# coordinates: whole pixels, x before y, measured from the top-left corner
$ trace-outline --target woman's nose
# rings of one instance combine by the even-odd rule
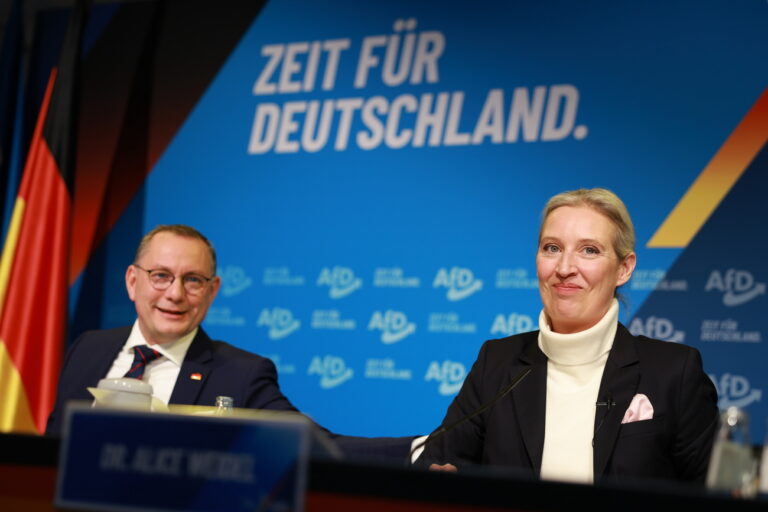
[[[564,276],[572,274],[574,271],[574,264],[573,253],[566,251],[562,252],[558,261],[555,269],[558,275]]]

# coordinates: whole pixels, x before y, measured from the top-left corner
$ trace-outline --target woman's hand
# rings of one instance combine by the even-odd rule
[[[457,467],[449,463],[441,465],[435,464],[431,464],[429,468],[430,471],[456,472],[457,472]]]

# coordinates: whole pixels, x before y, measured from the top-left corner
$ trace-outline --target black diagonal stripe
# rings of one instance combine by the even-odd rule
[[[73,6],[63,44],[57,68],[57,74],[42,135],[48,146],[71,196],[72,194],[75,159],[74,145],[75,121],[78,101],[77,92],[77,76],[79,69],[80,52],[87,13],[90,7],[90,0],[76,0]]]

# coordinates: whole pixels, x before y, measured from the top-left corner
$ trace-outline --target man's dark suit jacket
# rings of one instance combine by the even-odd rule
[[[594,444],[594,481],[612,478],[656,478],[703,482],[718,423],[717,396],[714,386],[703,370],[699,352],[691,347],[631,335],[620,323],[603,372],[597,401],[612,404],[596,406]],[[418,465],[451,463],[459,467],[468,464],[482,464],[520,468],[538,476],[541,468],[545,428],[547,368],[547,358],[538,346],[538,331],[485,342],[461,390],[449,408],[443,423],[447,425],[472,412],[488,402],[526,368],[533,370],[512,392],[487,411],[427,445]],[[621,425],[626,410],[635,394],[646,394],[654,409],[653,419]]]
[[[200,327],[187,352],[169,401],[173,404],[183,404],[213,406],[217,396],[228,396],[233,398],[233,406],[239,408],[264,409],[286,411],[297,411],[278,386],[276,369],[271,360],[237,348],[225,342],[211,340]],[[96,387],[99,380],[106,376],[119,352],[127,340],[131,330],[130,326],[107,330],[86,332],[79,337],[67,352],[60,375],[56,403],[47,423],[46,434],[57,436],[61,434],[65,404],[72,400],[93,400],[86,387]],[[412,438],[361,438],[331,434],[345,455],[355,458],[407,460]],[[200,374],[200,380],[190,378],[191,374]]]

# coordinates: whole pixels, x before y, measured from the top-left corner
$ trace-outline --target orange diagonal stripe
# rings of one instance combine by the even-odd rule
[[[686,247],[730,190],[768,140],[768,88],[766,88],[756,102],[678,203],[647,244],[651,248],[681,248]]]

